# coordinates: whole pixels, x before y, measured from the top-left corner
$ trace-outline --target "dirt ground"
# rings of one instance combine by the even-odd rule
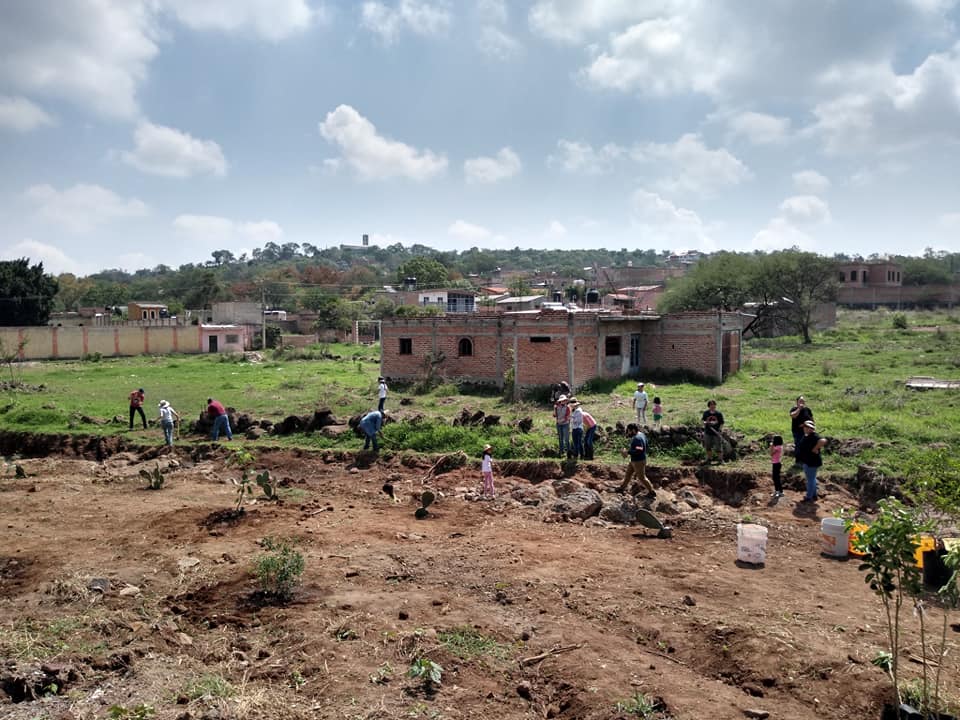
[[[534,496],[563,476],[547,465],[533,480],[497,472],[497,500],[474,500],[481,476],[474,464],[422,481],[430,467],[376,461],[355,466],[350,457],[276,450],[261,454],[257,465],[281,482],[283,502],[251,502],[240,520],[219,523],[235,499],[223,448],[206,445],[157,456],[156,450],[118,452],[100,461],[57,455],[18,461],[28,477],[17,479],[8,465],[0,479],[0,716],[13,720],[148,717],[141,703],[155,707],[155,718],[201,719],[252,718],[674,718],[678,720],[744,718],[877,718],[890,684],[870,660],[885,643],[881,608],[852,561],[833,560],[820,554],[820,519],[855,503],[843,488],[826,484],[826,498],[810,510],[800,509],[800,481],[773,505],[767,481],[721,469],[648,472],[659,488],[659,499],[683,510],[669,518],[674,537],[659,540],[654,531],[597,520],[567,522]],[[265,536],[294,538],[307,559],[303,584],[285,606],[265,602],[250,571]],[[770,528],[765,566],[736,563],[736,524],[745,514]],[[581,465],[571,479],[610,495],[620,470]],[[960,624],[947,631],[951,650],[942,669],[945,687],[960,688]],[[431,691],[406,673],[418,656],[442,665],[442,684]],[[920,676],[915,621],[907,611],[907,644],[902,657],[907,676]],[[427,486],[439,494],[427,520],[414,519],[415,497]],[[167,477],[163,489],[151,492],[137,473],[159,465]],[[646,715],[629,703],[639,692],[658,702]],[[395,485],[398,504],[381,491],[385,481]]]

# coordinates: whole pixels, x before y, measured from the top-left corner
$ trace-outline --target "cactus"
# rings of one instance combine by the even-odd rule
[[[148,483],[148,488],[152,490],[158,490],[162,488],[165,479],[160,469],[158,464],[154,470],[150,471],[143,469],[139,470],[139,475],[145,479]]]

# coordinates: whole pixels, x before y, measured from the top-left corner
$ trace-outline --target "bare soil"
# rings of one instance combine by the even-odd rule
[[[431,462],[400,464],[328,453],[267,450],[257,462],[282,484],[282,503],[256,501],[238,515],[224,449],[206,445],[160,453],[153,449],[55,444],[53,455],[18,461],[28,476],[17,480],[9,467],[0,480],[0,716],[14,720],[107,718],[111,706],[152,705],[158,718],[367,718],[622,718],[731,719],[766,710],[771,718],[878,718],[890,684],[870,661],[886,642],[881,608],[852,561],[833,560],[820,554],[820,520],[842,506],[857,506],[847,489],[827,483],[823,500],[808,510],[799,505],[800,481],[773,505],[767,479],[722,468],[650,471],[673,530],[672,539],[657,539],[655,531],[598,520],[568,521],[551,509],[548,489],[565,475],[558,464],[515,463],[496,470],[497,499],[476,501],[480,470],[472,464],[427,478]],[[306,558],[304,581],[287,604],[274,604],[260,592],[251,570],[265,536],[295,539]],[[736,562],[736,523],[746,515],[769,528],[766,565],[757,567]],[[619,480],[620,469],[583,464],[565,474],[609,497]],[[945,687],[960,688],[960,625],[953,625],[942,673]],[[443,666],[442,685],[430,690],[406,673],[418,656]],[[915,620],[907,613],[908,633],[902,659],[907,676],[920,676]],[[148,491],[138,473],[159,464],[167,477],[162,491]],[[417,497],[427,487],[439,496],[426,520],[414,519]],[[656,714],[628,713],[636,692],[658,701]],[[398,503],[381,490],[393,484]]]

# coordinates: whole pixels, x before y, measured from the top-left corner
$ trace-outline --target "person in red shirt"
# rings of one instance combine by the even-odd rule
[[[142,387],[130,393],[129,398],[129,430],[133,430],[135,413],[139,413],[143,425],[143,429],[147,430],[147,420],[142,406],[145,398],[145,392]]]
[[[219,402],[211,398],[207,398],[207,414],[213,422],[211,433],[211,440],[217,441],[221,432],[226,435],[227,440],[232,440],[232,433],[227,412],[223,405]]]

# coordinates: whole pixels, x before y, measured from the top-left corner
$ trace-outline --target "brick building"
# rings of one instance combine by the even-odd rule
[[[430,364],[441,377],[494,385],[503,389],[507,373],[512,369],[515,395],[525,388],[567,380],[575,388],[594,378],[618,378],[684,370],[717,381],[740,368],[742,316],[736,313],[695,312],[666,315],[578,311],[550,308],[537,311],[483,315],[451,315],[428,318],[398,318],[382,321],[381,372],[385,377],[402,381],[423,378]]]

